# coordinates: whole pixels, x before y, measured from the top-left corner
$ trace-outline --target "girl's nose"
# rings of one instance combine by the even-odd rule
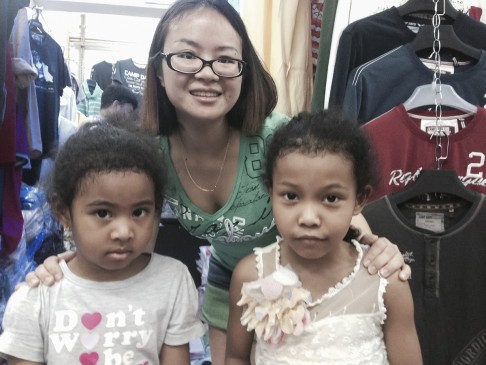
[[[126,241],[134,237],[134,233],[130,223],[128,219],[121,218],[114,222],[113,228],[111,232],[111,237],[113,240],[117,240]]]
[[[302,208],[301,212],[299,216],[299,224],[307,226],[315,226],[320,224],[320,218],[318,213],[318,209],[313,205],[315,204],[305,204]]]

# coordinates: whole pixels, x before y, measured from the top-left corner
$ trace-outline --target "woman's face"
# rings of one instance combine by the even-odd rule
[[[225,78],[217,76],[208,65],[196,74],[183,74],[170,69],[165,59],[162,62],[162,73],[159,77],[162,85],[165,89],[168,97],[175,108],[179,122],[190,119],[196,119],[202,121],[220,120],[232,109],[239,97],[242,83],[242,77],[232,78]],[[212,9],[202,8],[190,12],[174,22],[169,29],[163,49],[164,54],[179,52],[191,53],[206,60],[211,60],[221,57],[230,57],[242,60],[242,40],[238,34],[223,15]]]

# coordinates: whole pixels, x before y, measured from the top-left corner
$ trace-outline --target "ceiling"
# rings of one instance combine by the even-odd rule
[[[84,13],[93,13],[135,16],[144,17],[159,18],[163,15],[165,11],[175,0],[35,0],[35,5],[42,7],[45,10]]]

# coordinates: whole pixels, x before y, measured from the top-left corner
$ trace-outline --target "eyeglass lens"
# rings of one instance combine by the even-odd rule
[[[176,71],[187,73],[195,73],[201,70],[203,65],[203,60],[193,56],[186,54],[183,53],[179,54],[173,54],[170,59],[171,65]],[[236,60],[230,59],[224,59],[220,59],[214,60],[211,64],[212,69],[217,75],[229,77],[233,77],[239,75],[241,72],[243,65],[242,63]]]

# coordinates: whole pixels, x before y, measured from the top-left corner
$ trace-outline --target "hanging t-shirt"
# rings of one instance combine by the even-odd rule
[[[2,124],[5,112],[6,104],[6,91],[4,87],[6,71],[7,56],[5,50],[9,43],[9,38],[13,25],[14,19],[19,9],[28,5],[30,1],[24,0],[20,0],[16,1],[2,1],[0,5],[0,22],[1,26],[0,39],[0,50],[1,48],[0,57],[0,125]]]
[[[16,135],[19,130],[16,125],[24,122],[22,117],[17,120],[15,86],[14,75],[12,67],[10,48],[6,48],[6,68],[5,79],[6,95],[5,112],[2,125],[0,123],[0,218],[0,252],[5,252],[9,254],[15,251],[21,239],[23,230],[23,220],[20,203],[21,172],[22,168],[16,155],[19,145],[19,141],[21,137]]]
[[[136,95],[141,99],[143,93],[145,78],[145,72],[146,68],[145,65],[138,65],[131,59],[120,60],[115,63],[113,77],[113,81],[120,83],[126,86]]]
[[[94,88],[92,83],[90,87],[90,83],[94,80],[86,80],[81,84],[81,88],[85,94],[85,98],[79,102],[77,106],[79,111],[85,115],[86,117],[99,115],[101,107],[101,98],[103,91],[98,84],[94,82]]]
[[[29,157],[34,158],[39,157],[42,153],[42,140],[40,128],[39,113],[37,102],[35,82],[30,82],[26,88],[17,90],[17,103],[25,114],[25,130],[29,147]],[[23,60],[33,67],[33,63],[30,42],[29,21],[28,12],[29,8],[23,8],[19,10],[15,19],[10,40],[12,42],[13,50],[12,57],[19,58]]]
[[[43,156],[47,156],[57,145],[58,139],[58,119],[60,107],[60,100],[64,87],[68,85],[68,82],[62,50],[58,43],[47,33],[40,34],[32,31],[30,33],[30,41],[33,63],[38,73],[38,75],[35,81],[42,140]]]
[[[340,37],[336,57],[339,61],[334,67],[331,92],[329,98],[329,106],[342,106],[349,74],[353,69],[370,61],[401,45],[411,42],[414,38],[418,28],[407,22],[401,17],[396,7],[391,8],[349,24],[343,31]],[[477,21],[460,11],[452,25],[454,30],[460,40],[474,48],[486,49],[486,24]],[[430,20],[423,19],[420,23],[430,24]]]
[[[319,46],[321,31],[322,20],[324,7],[324,0],[311,0],[311,9],[312,13],[311,18],[311,41],[312,61],[314,68],[317,64],[317,60],[319,51]]]
[[[467,209],[438,212],[409,212],[400,210],[389,195],[365,206],[363,214],[374,234],[386,237],[397,244],[406,262],[411,268],[413,275],[409,282],[414,301],[415,321],[423,357],[423,363],[429,365],[441,365],[486,364],[485,344],[486,312],[484,305],[486,300],[486,203],[484,195],[478,194],[471,207]],[[420,225],[426,219],[430,222],[436,220],[436,227],[431,226],[434,230],[418,228],[416,222]],[[440,232],[435,228],[442,228]]]
[[[90,79],[95,80],[102,90],[103,90],[112,83],[113,73],[115,65],[107,61],[103,61],[96,64],[92,66],[91,72]]]
[[[362,128],[370,134],[374,148],[379,159],[378,165],[380,181],[370,197],[370,201],[377,199],[388,194],[400,191],[413,184],[422,169],[436,169],[437,141],[430,133],[435,127],[435,118],[428,120],[416,119],[409,116],[403,105],[399,105],[383,115],[366,124]],[[465,186],[486,195],[486,145],[484,141],[486,134],[486,110],[479,107],[476,115],[468,118],[447,119],[445,113],[441,129],[449,136],[444,136],[441,141],[443,147],[442,156],[448,156],[443,161],[441,169],[456,171]],[[435,115],[435,109],[429,114]]]
[[[416,54],[411,44],[408,43],[353,70],[349,78],[343,105],[343,110],[351,117],[357,119],[361,125],[379,116],[405,101],[410,97],[417,86],[428,84],[432,82],[434,74],[433,70],[424,65]],[[476,64],[460,65],[453,68],[454,73],[442,74],[440,78],[442,83],[451,85],[455,90],[457,94],[470,103],[481,106],[485,105],[486,83],[486,51],[482,51],[480,58]]]

